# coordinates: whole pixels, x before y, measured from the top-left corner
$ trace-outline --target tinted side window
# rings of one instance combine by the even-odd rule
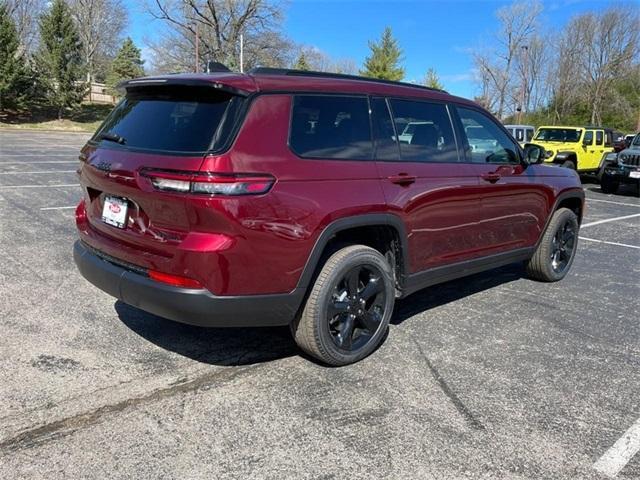
[[[458,162],[458,155],[453,130],[446,106],[442,104],[405,100],[390,100],[395,126],[400,147],[402,161],[439,162]]]
[[[373,154],[369,116],[369,107],[367,99],[363,97],[329,96],[314,95],[299,95],[294,97],[290,135],[290,145],[293,151],[303,157],[338,159],[373,159]]]
[[[529,142],[532,140],[534,133],[535,132],[531,129],[527,129],[526,132],[526,141]]]
[[[466,108],[458,107],[457,109],[462,125],[466,140],[465,150],[469,159],[474,163],[519,163],[519,158],[517,152],[517,148],[507,135],[498,125],[495,121],[478,111]]]
[[[612,132],[608,131],[606,131],[605,134],[605,146],[607,146],[608,147],[613,145],[613,136]]]
[[[375,145],[375,158],[379,160],[399,160],[399,150],[393,123],[391,115],[387,106],[386,100],[382,98],[372,98],[371,104]]]
[[[603,131],[598,130],[597,132],[596,130],[596,145],[602,145],[603,143]]]
[[[587,145],[592,145],[593,143],[593,131],[586,131],[584,137],[583,143],[584,143]]]

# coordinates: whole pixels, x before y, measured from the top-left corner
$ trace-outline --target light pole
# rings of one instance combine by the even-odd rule
[[[194,69],[195,73],[199,73],[199,34],[198,23],[196,20],[195,25],[195,62]]]
[[[243,62],[244,64],[244,47],[243,42],[244,44],[243,34],[240,34],[240,39],[239,37],[240,45],[240,56],[239,60],[240,66],[240,73],[244,73],[244,67]]]
[[[527,95],[527,91],[528,57],[528,45],[521,46],[522,52],[523,64],[523,68],[520,104],[520,109],[518,115],[518,123],[521,124],[522,122],[522,118],[525,107]]]

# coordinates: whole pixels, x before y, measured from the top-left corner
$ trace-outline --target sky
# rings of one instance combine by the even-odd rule
[[[451,0],[447,1],[425,0],[420,1],[408,0],[383,1],[379,0],[291,0],[285,10],[286,18],[283,27],[285,34],[295,42],[319,49],[334,58],[352,58],[359,67],[369,53],[368,40],[378,40],[386,26],[390,26],[404,54],[405,81],[421,81],[430,67],[435,69],[446,89],[453,94],[469,98],[478,93],[474,80],[471,52],[475,49],[491,47],[497,25],[496,10],[512,2],[496,0]],[[611,2],[600,0],[544,0],[541,23],[544,27],[543,35],[554,36],[572,16],[587,11],[597,11],[606,8]],[[124,0],[129,8],[129,24],[126,32],[143,51],[143,58],[149,63],[145,41],[159,34],[165,26],[162,22],[152,19],[145,11],[140,0]]]

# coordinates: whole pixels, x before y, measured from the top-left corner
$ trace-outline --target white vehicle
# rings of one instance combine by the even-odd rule
[[[528,125],[505,125],[505,127],[518,142],[522,145],[530,142],[533,138],[535,130],[535,127]]]

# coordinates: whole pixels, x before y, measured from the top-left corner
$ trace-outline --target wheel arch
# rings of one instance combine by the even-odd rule
[[[564,163],[566,161],[573,161],[577,169],[578,163],[577,153],[572,151],[559,151],[556,155],[553,163],[560,164]]]
[[[361,244],[369,246],[377,250],[391,260],[396,276],[396,288],[401,287],[405,275],[409,272],[408,249],[407,237],[405,225],[398,216],[391,214],[365,214],[337,219],[325,227],[316,241],[298,281],[297,288],[307,290],[319,268],[330,255],[342,246],[350,244]]]
[[[584,203],[585,197],[583,189],[578,187],[577,187],[564,191],[558,195],[552,208],[549,212],[548,217],[546,220],[545,225],[540,234],[535,246],[537,248],[542,240],[543,237],[555,212],[561,208],[568,208],[576,214],[578,218],[578,224],[581,224],[584,212]]]

